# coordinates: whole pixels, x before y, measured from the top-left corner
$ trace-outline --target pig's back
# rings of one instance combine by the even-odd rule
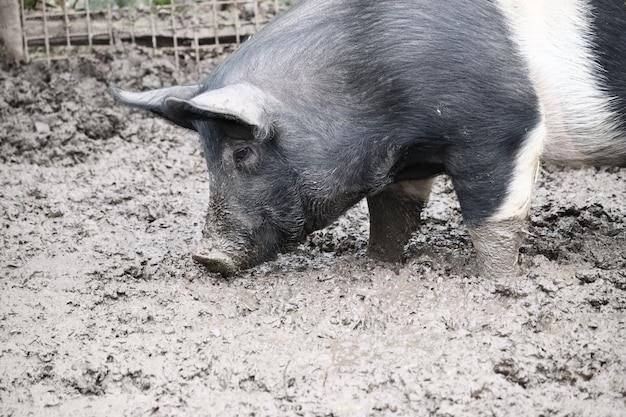
[[[285,103],[285,109],[299,117],[305,113],[310,126],[300,126],[302,137],[313,137],[305,133],[324,127],[322,138],[350,136],[347,132],[374,132],[383,128],[386,135],[397,138],[433,138],[432,146],[446,146],[459,139],[449,132],[467,132],[473,137],[486,139],[494,133],[493,126],[507,125],[507,133],[524,131],[535,124],[541,112],[547,131],[544,158],[565,163],[580,162],[626,164],[626,135],[623,130],[626,68],[623,37],[626,32],[626,7],[621,0],[455,0],[443,2],[424,0],[303,0],[268,25],[243,46],[236,55],[211,76],[218,86],[244,79],[254,83]]]

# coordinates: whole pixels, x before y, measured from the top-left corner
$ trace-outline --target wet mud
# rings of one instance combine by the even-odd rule
[[[46,66],[2,67],[0,75],[0,416],[626,416],[626,171],[606,168],[565,169],[543,166],[521,259],[524,275],[513,280],[486,280],[473,275],[473,253],[452,187],[445,178],[438,178],[421,227],[406,248],[406,264],[395,266],[374,262],[365,256],[368,230],[366,206],[361,203],[328,228],[314,234],[294,252],[228,279],[211,274],[192,261],[190,253],[199,238],[209,190],[202,154],[197,137],[146,115],[114,106],[105,89],[109,81],[127,88],[146,89],[197,79],[197,74],[177,75],[166,57],[153,57],[139,49],[102,54]],[[224,57],[208,57],[211,66]]]

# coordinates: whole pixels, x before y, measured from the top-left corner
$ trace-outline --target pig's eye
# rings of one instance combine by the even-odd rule
[[[251,148],[249,147],[243,147],[238,149],[233,152],[233,159],[236,165],[240,165],[244,163],[251,156],[253,152]]]

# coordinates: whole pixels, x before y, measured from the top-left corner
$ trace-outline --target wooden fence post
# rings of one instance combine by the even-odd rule
[[[20,0],[0,0],[0,37],[3,41],[10,56],[16,61],[24,61],[24,47],[22,35],[22,26],[20,14]]]

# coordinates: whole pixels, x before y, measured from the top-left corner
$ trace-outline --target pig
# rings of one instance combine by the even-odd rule
[[[420,212],[427,202],[433,178],[445,173],[451,180],[483,275],[496,276],[518,273],[517,258],[540,160],[566,165],[626,165],[626,4],[615,0],[302,0],[264,27],[198,84],[135,92],[112,89],[113,97],[122,104],[149,111],[179,126],[199,132],[208,169],[210,200],[200,245],[192,257],[211,271],[228,275],[255,266],[300,243],[308,234],[327,225],[362,199],[366,197],[370,216],[369,256],[394,263],[401,260],[404,246],[420,224]]]

